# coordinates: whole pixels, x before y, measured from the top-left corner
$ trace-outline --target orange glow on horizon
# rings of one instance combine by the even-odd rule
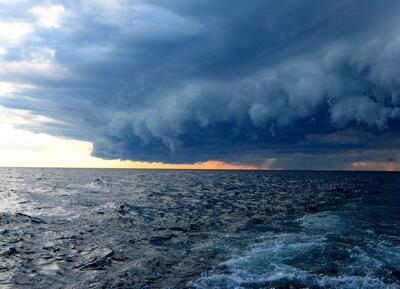
[[[366,161],[362,161],[360,162],[356,162],[351,164],[351,169],[353,170],[382,171],[399,171],[400,169],[400,165],[394,162],[378,162]]]
[[[208,160],[210,161],[199,162],[191,164],[172,164],[157,162],[144,162],[126,161],[122,168],[128,168],[149,169],[184,169],[217,170],[254,170],[258,169],[256,166],[246,165],[227,163],[220,161]]]

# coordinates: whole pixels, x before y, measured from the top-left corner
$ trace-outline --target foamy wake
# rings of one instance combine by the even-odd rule
[[[298,220],[302,228],[301,232],[296,234],[284,234],[266,237],[266,241],[253,247],[246,252],[219,265],[211,272],[205,274],[198,280],[189,285],[199,289],[212,288],[228,289],[239,288],[351,288],[375,289],[384,288],[390,289],[400,288],[396,279],[390,277],[393,271],[400,272],[400,248],[391,246],[387,243],[383,242],[361,246],[347,242],[346,239],[340,240],[332,233],[349,235],[354,228],[341,217],[330,213],[322,213],[310,215]]]

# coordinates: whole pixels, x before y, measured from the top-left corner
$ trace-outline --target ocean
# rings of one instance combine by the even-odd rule
[[[200,171],[79,169],[46,169],[2,168],[0,172],[0,288],[141,288],[220,288],[224,289],[243,288],[400,288],[400,173],[383,172],[248,171]]]

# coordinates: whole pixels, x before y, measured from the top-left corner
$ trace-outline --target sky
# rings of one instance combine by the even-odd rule
[[[168,0],[58,0],[0,0],[0,166],[99,167],[257,169],[400,170],[400,0],[289,0],[285,1],[267,0]]]

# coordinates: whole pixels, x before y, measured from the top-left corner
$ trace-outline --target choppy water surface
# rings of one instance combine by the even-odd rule
[[[326,288],[400,288],[400,173],[315,172],[249,172],[100,170],[48,169],[0,169],[0,288]]]

